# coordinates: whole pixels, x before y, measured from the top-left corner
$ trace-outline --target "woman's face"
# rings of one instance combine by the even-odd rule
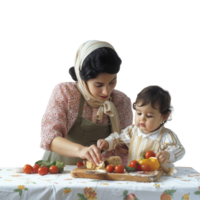
[[[96,99],[103,102],[107,100],[110,96],[111,93],[114,89],[116,85],[117,81],[117,74],[100,73],[96,78],[88,80],[86,83],[91,95]]]

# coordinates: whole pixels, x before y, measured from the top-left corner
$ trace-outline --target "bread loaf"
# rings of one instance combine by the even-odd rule
[[[97,170],[102,169],[106,169],[107,164],[108,165],[112,165],[116,166],[118,165],[122,165],[122,161],[120,157],[118,156],[113,156],[109,158],[104,160],[101,164],[97,165],[90,163],[92,162],[86,161],[86,168],[88,169]]]
[[[104,160],[105,165],[107,166],[108,165],[112,165],[117,166],[118,165],[122,165],[122,161],[120,157],[118,156],[114,156],[110,157],[108,159]]]

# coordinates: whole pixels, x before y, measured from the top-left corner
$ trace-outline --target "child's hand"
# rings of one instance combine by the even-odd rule
[[[156,157],[159,161],[160,163],[167,162],[168,159],[169,161],[170,156],[169,152],[165,151],[161,151],[161,152],[156,153]]]
[[[100,150],[107,150],[109,146],[109,144],[106,140],[102,139],[100,139],[99,141],[98,139],[97,146]]]

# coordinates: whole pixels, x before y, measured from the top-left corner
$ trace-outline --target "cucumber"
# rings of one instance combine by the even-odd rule
[[[135,170],[136,169],[131,167],[125,166],[126,171],[129,172],[134,172]]]

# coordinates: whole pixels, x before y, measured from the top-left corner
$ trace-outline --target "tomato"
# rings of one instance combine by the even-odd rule
[[[141,171],[141,167],[139,163],[135,160],[134,160],[130,162],[128,166],[134,168],[135,168],[136,171]]]
[[[142,164],[141,166],[141,170],[144,171],[151,171],[151,167],[150,166],[146,164]]]
[[[77,167],[80,167],[84,165],[83,162],[78,162],[77,165]]]
[[[145,154],[145,158],[147,159],[151,157],[155,157],[155,153],[152,151],[147,151]]]
[[[143,171],[141,169],[141,165],[139,164],[137,164],[135,168],[136,171]]]
[[[52,174],[57,174],[59,172],[59,168],[57,166],[53,165],[49,167],[49,172]]]
[[[132,160],[129,164],[128,166],[134,168],[136,168],[137,162],[136,160]]]
[[[29,174],[33,171],[33,167],[31,165],[27,164],[23,167],[23,169],[24,173]]]
[[[39,164],[35,164],[33,167],[33,173],[38,173],[38,170],[40,166]]]
[[[108,172],[113,172],[115,170],[115,166],[111,165],[107,165],[106,170]]]
[[[122,165],[118,165],[115,167],[115,171],[118,173],[123,173],[124,171],[124,167]]]
[[[48,172],[48,167],[39,167],[38,172],[40,175],[46,175]]]

